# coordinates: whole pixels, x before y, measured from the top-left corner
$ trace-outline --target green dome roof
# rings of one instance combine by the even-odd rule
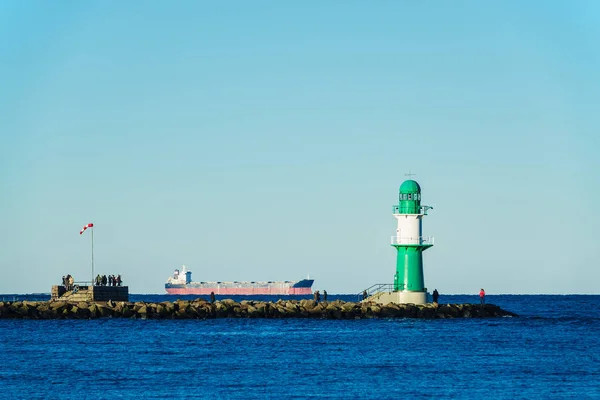
[[[405,180],[401,185],[399,191],[401,193],[420,193],[421,189],[419,185],[416,181],[412,180]]]

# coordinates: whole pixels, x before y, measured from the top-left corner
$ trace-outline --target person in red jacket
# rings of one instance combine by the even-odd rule
[[[485,292],[483,288],[482,287],[479,293],[480,301],[480,303],[481,305],[485,304]]]

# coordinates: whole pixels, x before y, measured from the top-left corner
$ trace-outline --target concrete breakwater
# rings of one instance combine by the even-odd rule
[[[172,319],[253,318],[301,318],[334,319],[395,318],[420,318],[424,319],[447,318],[480,318],[518,316],[491,304],[482,305],[476,304],[430,304],[420,305],[391,303],[383,305],[372,302],[346,302],[338,300],[329,302],[324,301],[318,303],[313,300],[281,300],[270,302],[245,300],[240,302],[228,299],[211,303],[202,299],[197,300],[154,303],[140,302],[78,302],[52,301],[34,302],[30,301],[0,302],[0,318],[27,319],[84,319],[107,318]]]

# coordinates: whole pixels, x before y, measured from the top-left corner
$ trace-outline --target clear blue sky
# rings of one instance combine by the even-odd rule
[[[0,293],[48,292],[68,272],[78,280],[90,278],[90,235],[77,233],[85,223],[94,222],[96,273],[120,273],[133,293],[163,293],[166,278],[183,263],[193,270],[195,280],[296,280],[310,274],[317,279],[313,288],[335,293],[356,293],[375,283],[393,282],[396,252],[388,243],[396,228],[391,206],[397,202],[398,188],[410,169],[423,188],[423,202],[435,208],[424,221],[424,235],[435,235],[436,245],[425,253],[425,285],[442,293],[476,293],[482,286],[490,293],[600,293],[599,199],[600,191],[600,2],[592,1],[415,2],[411,1],[203,2],[126,1],[8,1],[0,3]]]

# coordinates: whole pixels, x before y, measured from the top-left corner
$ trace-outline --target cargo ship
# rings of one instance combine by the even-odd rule
[[[209,295],[213,293],[216,295],[308,295],[312,294],[312,287],[314,280],[309,278],[297,281],[272,281],[240,282],[236,281],[232,282],[193,282],[191,276],[192,272],[183,265],[181,271],[177,268],[171,277],[168,278],[165,287],[166,292],[170,294],[191,295]]]

